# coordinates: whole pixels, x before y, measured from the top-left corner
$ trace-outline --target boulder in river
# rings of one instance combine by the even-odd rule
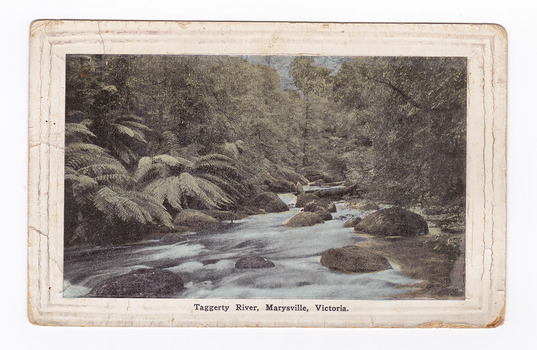
[[[250,205],[256,208],[261,209],[268,213],[284,212],[289,210],[288,206],[273,192],[264,192],[259,194],[250,200]]]
[[[319,201],[311,201],[304,206],[304,212],[321,212],[328,211],[328,206],[323,203],[322,203]]]
[[[100,283],[93,288],[88,295],[88,297],[96,297],[111,298],[115,297],[132,298],[163,298],[172,297],[184,288],[184,283],[180,276],[170,271],[161,269],[145,269],[140,269],[118,276],[106,280]]]
[[[294,192],[296,189],[296,187],[292,182],[282,178],[277,177],[270,175],[266,180],[265,178],[265,183],[268,187],[270,191],[277,193],[283,193]]]
[[[378,210],[379,206],[376,204],[372,202],[368,201],[362,202],[364,201],[360,201],[350,200],[352,201],[347,201],[345,204],[348,209],[351,209],[363,211],[369,211]]]
[[[360,217],[354,217],[349,219],[344,223],[343,227],[355,227],[360,221],[361,223],[362,218]]]
[[[420,215],[399,207],[393,207],[391,208],[379,210],[368,215],[361,220],[362,221],[355,226],[355,231],[362,232],[377,236],[401,236],[405,237],[425,235],[429,233],[427,222]]]
[[[333,213],[337,212],[337,208],[335,203],[333,202],[332,202],[328,205],[327,210],[332,213]]]
[[[227,211],[210,209],[203,209],[205,210],[201,210],[201,212],[210,216],[218,220],[239,220],[245,218],[247,215],[236,213],[231,211]]]
[[[316,212],[323,220],[324,221],[328,221],[333,219],[332,215],[327,211],[319,211],[321,212]]]
[[[220,221],[200,211],[191,209],[185,209],[176,215],[173,222],[175,226],[185,226],[195,230],[198,229],[205,229],[212,228],[219,224]]]
[[[317,196],[313,194],[307,193],[302,193],[297,196],[296,205],[296,207],[305,207],[308,203],[312,202],[316,202],[320,201],[320,198]]]
[[[380,271],[392,268],[387,259],[380,255],[373,253],[366,249],[356,246],[347,246],[349,247],[337,248],[328,250],[322,253],[320,261],[322,265],[330,269],[343,272],[360,273],[364,273]]]
[[[267,259],[261,257],[255,256],[248,256],[246,257],[241,258],[235,263],[235,268],[245,269],[254,268],[254,269],[261,268],[270,268],[275,266],[275,264],[271,261]]]
[[[340,200],[347,196],[360,194],[356,186],[340,186],[342,187],[325,188],[327,189],[313,191],[315,192],[312,193],[321,198],[328,198],[332,200]]]
[[[283,226],[290,227],[299,227],[312,226],[316,224],[323,223],[323,219],[318,213],[310,212],[303,212],[296,215],[287,221]]]

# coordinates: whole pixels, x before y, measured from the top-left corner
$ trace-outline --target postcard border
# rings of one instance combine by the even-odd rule
[[[31,323],[44,325],[95,326],[202,326],[225,327],[248,326],[273,327],[493,327],[502,324],[505,310],[506,179],[507,37],[502,27],[495,25],[445,24],[391,24],[227,22],[67,21],[37,21],[32,24],[30,34],[29,170],[28,247],[28,313]],[[352,312],[344,314],[287,315],[234,313],[226,315],[195,313],[192,309],[195,300],[65,299],[61,297],[63,272],[63,201],[65,53],[138,53],[142,52],[165,54],[244,54],[267,55],[276,54],[299,55],[371,55],[460,56],[468,58],[468,71],[467,237],[466,244],[467,287],[465,300],[438,300],[344,301],[353,306]],[[293,300],[266,299],[261,301],[294,304]],[[319,300],[299,300],[306,305],[323,302]],[[225,299],[230,304],[244,300]]]

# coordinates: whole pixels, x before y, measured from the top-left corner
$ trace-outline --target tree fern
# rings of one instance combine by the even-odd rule
[[[152,157],[144,157],[140,160],[134,178],[144,187],[144,192],[152,194],[161,204],[167,204],[178,211],[194,205],[209,209],[230,207],[235,199],[240,198],[240,192],[234,188],[234,182],[228,178],[230,173],[237,176],[238,171],[231,163],[232,159],[222,155],[211,155],[203,157],[195,163],[181,157],[175,157],[165,154]]]

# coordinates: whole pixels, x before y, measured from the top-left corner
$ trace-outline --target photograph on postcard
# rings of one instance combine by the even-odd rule
[[[66,127],[64,227],[64,297],[278,298],[309,299],[380,299],[426,297],[441,299],[464,297],[464,239],[466,140],[466,58],[449,57],[205,56],[131,55],[68,55],[66,61]]]

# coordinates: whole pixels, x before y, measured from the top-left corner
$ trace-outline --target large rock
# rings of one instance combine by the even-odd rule
[[[391,267],[387,259],[377,254],[371,252],[363,248],[355,246],[350,246],[341,248],[331,249],[322,253],[320,261],[322,265],[330,269],[345,272],[360,273],[375,272],[390,269]]]
[[[351,218],[344,223],[343,227],[354,227],[359,223],[361,222],[362,218],[360,217],[354,217],[352,218]]]
[[[312,202],[316,202],[320,201],[320,198],[317,196],[313,194],[306,193],[302,193],[297,196],[296,205],[296,207],[305,207],[308,203]]]
[[[361,201],[347,201],[345,204],[347,208],[356,210],[365,211],[369,211],[378,210],[380,207],[376,204],[372,202],[368,201],[363,202]]]
[[[297,227],[312,226],[316,224],[323,223],[323,219],[318,213],[308,212],[303,212],[296,215],[287,221],[283,226],[290,227]]]
[[[231,220],[231,221],[235,220],[239,220],[245,218],[247,215],[237,213],[229,211],[216,210],[208,209],[203,209],[205,210],[201,210],[201,212],[214,218],[218,220]]]
[[[269,177],[269,178],[265,180],[265,183],[268,187],[270,191],[277,193],[282,193],[295,192],[296,188],[295,184],[285,179],[279,178],[272,176]]]
[[[332,213],[333,213],[337,212],[337,208],[335,203],[332,202],[328,205],[327,210]]]
[[[131,298],[165,298],[174,296],[184,288],[184,283],[180,276],[170,271],[159,269],[139,269],[129,273],[108,279],[100,283],[91,290],[87,297],[95,297],[112,298],[116,297]]]
[[[324,221],[331,220],[333,219],[330,213],[332,212],[336,212],[335,204],[328,201],[322,200],[314,201],[310,202],[304,206],[304,212],[313,212],[319,214]]]
[[[315,212],[324,220],[322,221],[328,221],[333,219],[332,215],[327,211],[323,211],[319,212]]]
[[[340,200],[347,196],[354,195],[361,195],[359,191],[356,186],[340,186],[342,187],[326,188],[328,189],[317,190],[312,193],[321,198],[328,198],[332,200]]]
[[[425,220],[419,215],[399,207],[393,207],[391,208],[379,210],[368,215],[362,219],[362,221],[355,226],[355,231],[363,232],[369,234],[379,236],[401,236],[406,237],[424,235],[429,233],[428,226]]]
[[[256,208],[261,209],[268,213],[281,212],[288,211],[289,209],[287,205],[274,193],[270,192],[265,192],[256,196],[250,200],[250,205]]]
[[[322,212],[327,211],[328,213],[328,206],[318,201],[312,201],[305,205],[303,211],[306,212]]]
[[[235,267],[238,268],[242,269],[255,268],[253,269],[262,268],[270,268],[275,266],[275,264],[271,261],[261,257],[253,256],[248,256],[246,257],[241,258],[236,262]]]
[[[200,211],[191,209],[187,209],[182,211],[176,215],[173,221],[175,226],[185,226],[195,230],[198,229],[207,229],[212,228],[219,224],[220,221]]]

